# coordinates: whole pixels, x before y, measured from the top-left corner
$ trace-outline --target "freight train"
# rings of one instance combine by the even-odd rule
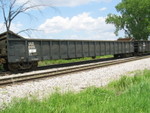
[[[113,56],[117,58],[120,57],[126,57],[141,54],[150,52],[150,41],[126,41],[122,40],[118,41],[103,41],[83,40],[55,40],[49,39],[51,40],[45,39],[26,39],[21,36],[16,34],[11,31],[7,32],[5,32],[1,34],[0,35],[0,64],[2,64],[5,70],[16,71],[20,70],[24,70],[35,69],[38,65],[38,61],[48,60],[61,59],[69,59],[76,58],[89,57],[93,57],[105,55],[115,55]]]

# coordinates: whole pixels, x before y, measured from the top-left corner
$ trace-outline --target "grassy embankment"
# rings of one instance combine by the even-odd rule
[[[87,57],[83,58],[74,59],[64,60],[60,59],[62,60],[49,60],[41,61],[39,62],[39,66],[43,66],[55,64],[60,64],[67,63],[76,62],[88,60],[92,60],[92,58],[90,57]],[[94,59],[106,58],[110,58],[114,56],[112,55],[107,55],[105,56],[98,56]]]
[[[112,82],[108,86],[100,88],[97,88],[91,87],[84,90],[79,93],[75,93],[71,92],[64,94],[57,92],[53,94],[47,98],[41,101],[38,100],[34,98],[34,99],[29,100],[25,98],[24,99],[20,99],[15,101],[14,104],[11,104],[10,108],[6,108],[3,112],[2,110],[1,113],[150,113],[150,70],[146,70],[142,72],[137,72],[136,76],[132,77],[128,77],[124,76],[120,80]]]

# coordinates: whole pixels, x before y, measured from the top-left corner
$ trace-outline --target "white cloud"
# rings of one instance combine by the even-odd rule
[[[44,23],[39,26],[39,29],[42,30],[43,30],[47,33],[56,33],[60,32],[64,30],[67,30],[71,29],[69,30],[80,31],[80,30],[87,31],[97,31],[101,32],[109,30],[112,30],[114,27],[111,25],[106,24],[105,21],[106,18],[105,17],[101,17],[95,18],[91,17],[89,13],[83,13],[76,16],[73,16],[72,18],[57,16],[50,19],[47,19]]]
[[[76,16],[73,16],[72,18],[57,16],[50,19],[47,19],[44,23],[39,26],[39,30],[43,30],[45,33],[50,34],[58,34],[62,33],[63,34],[64,32],[68,32],[68,35],[73,38],[80,37],[85,37],[89,39],[108,39],[114,39],[115,37],[114,32],[113,34],[115,27],[113,25],[107,24],[105,22],[106,17],[101,17],[95,18],[91,17],[89,13],[83,13]],[[68,36],[67,37],[68,39]]]
[[[109,2],[113,0],[41,0],[43,1],[39,0],[30,0],[31,3],[38,4],[44,4],[48,5],[49,4],[53,6],[71,6],[69,7],[73,6],[76,6],[86,4],[92,2]],[[26,2],[27,1],[29,0],[17,0],[17,2],[21,4]]]
[[[105,7],[99,9],[100,11],[104,11],[108,9]]]
[[[70,18],[65,18],[58,16],[55,17],[51,19],[47,19],[44,23],[45,24],[40,25],[39,29],[42,30],[43,30],[47,33],[56,33],[61,32],[61,31],[69,28],[69,23],[68,25],[69,19]]]

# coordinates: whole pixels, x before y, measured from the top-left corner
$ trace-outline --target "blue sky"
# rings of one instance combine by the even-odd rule
[[[106,24],[105,21],[106,18],[109,13],[117,14],[115,7],[122,0],[54,0],[30,0],[32,4],[47,4],[52,6],[55,8],[45,7],[40,9],[42,13],[41,13],[35,9],[34,10],[30,10],[26,13],[29,13],[34,16],[30,18],[26,15],[22,14],[17,17],[13,22],[12,25],[11,30],[15,32],[19,32],[21,30],[29,28],[38,29],[39,31],[34,32],[30,33],[30,38],[38,38],[59,39],[63,39],[94,40],[114,40],[118,38],[114,33],[115,28],[114,26],[110,24]],[[3,20],[4,19],[0,18],[0,31],[2,32],[4,31]],[[25,2],[27,0],[17,0],[17,4],[21,4]],[[121,33],[120,36],[123,36],[123,33]],[[21,34],[21,35],[26,36],[25,34]]]

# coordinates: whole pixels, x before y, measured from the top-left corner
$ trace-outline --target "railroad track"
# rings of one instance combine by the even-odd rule
[[[56,76],[70,73],[77,72],[81,71],[86,70],[102,67],[118,64],[132,61],[148,58],[150,58],[150,55],[146,56],[139,57],[124,58],[126,59],[118,59],[110,61],[101,62],[88,64],[77,66],[70,67],[58,69],[54,69],[49,71],[36,73],[32,74],[26,74],[10,76],[6,76],[0,77],[0,86],[5,85],[11,84],[15,84],[19,82],[31,80],[33,80],[46,77],[52,77]]]

